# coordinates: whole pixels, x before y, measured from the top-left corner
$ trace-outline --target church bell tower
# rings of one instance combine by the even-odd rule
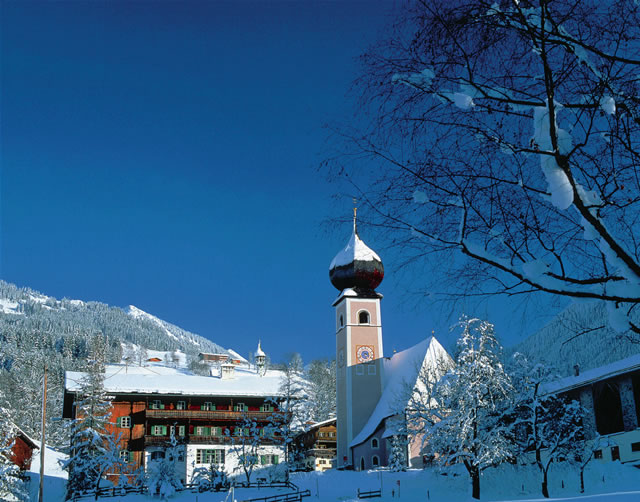
[[[353,464],[350,443],[366,424],[382,394],[383,370],[383,351],[380,303],[382,295],[375,291],[383,279],[384,273],[383,265],[378,255],[361,240],[357,232],[356,209],[354,208],[353,232],[346,246],[336,256],[331,263],[329,272],[331,283],[341,292],[333,304],[336,316],[337,410],[337,468],[343,468]]]

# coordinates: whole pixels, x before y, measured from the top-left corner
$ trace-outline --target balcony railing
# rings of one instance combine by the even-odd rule
[[[226,420],[237,421],[244,418],[253,419],[260,421],[268,421],[274,418],[278,419],[285,413],[269,411],[246,411],[214,410],[210,411],[198,410],[166,410],[147,409],[146,413],[149,418],[169,419],[178,418],[204,419],[222,421]]]
[[[191,435],[189,436],[185,436],[177,437],[179,443],[196,444],[207,444],[220,445],[224,444],[229,445],[234,443],[237,444],[242,444],[242,437],[218,436],[205,436]],[[154,445],[161,445],[168,444],[171,439],[167,436],[155,436],[145,435],[145,446]],[[265,437],[260,439],[260,444],[265,445],[277,445],[282,443],[282,439],[278,437],[274,438],[269,438]]]

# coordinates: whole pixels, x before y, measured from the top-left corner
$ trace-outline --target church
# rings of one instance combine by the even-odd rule
[[[433,335],[412,347],[388,357],[384,356],[381,308],[382,295],[376,291],[384,276],[384,268],[380,257],[361,240],[357,232],[356,210],[354,209],[353,231],[348,243],[331,261],[329,273],[331,282],[340,293],[333,303],[335,311],[337,376],[337,468],[363,470],[389,465],[393,436],[404,435],[402,443],[407,444],[404,463],[412,467],[423,467],[421,435],[408,433],[403,425],[404,411],[412,393],[420,383],[418,377],[422,371],[437,372],[439,363],[451,361],[451,357]]]

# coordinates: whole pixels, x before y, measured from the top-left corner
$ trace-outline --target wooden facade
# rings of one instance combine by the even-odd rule
[[[309,470],[316,470],[323,471],[335,467],[337,438],[336,418],[312,425],[304,432],[295,437],[294,442],[297,454],[300,459],[300,467]]]

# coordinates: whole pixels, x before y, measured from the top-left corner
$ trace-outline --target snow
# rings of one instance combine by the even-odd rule
[[[640,369],[640,353],[630,357],[596,368],[586,371],[579,375],[567,377],[545,385],[543,388],[543,393],[551,393],[564,392],[568,390],[583,386],[605,379],[613,377],[620,374],[632,372]]]
[[[220,396],[253,396],[257,397],[276,396],[280,394],[280,386],[283,375],[282,371],[270,370],[262,377],[255,372],[246,368],[236,367],[234,379],[226,379],[194,375],[183,369],[160,366],[141,366],[110,365],[105,368],[105,391],[111,393],[131,393],[185,395]],[[65,388],[72,392],[78,390],[83,373],[67,371],[65,375]]]
[[[158,318],[139,309],[133,305],[129,305],[127,312],[128,314],[137,319],[142,318],[146,319],[154,323],[164,330],[167,335],[175,340],[179,340],[179,338],[167,328],[164,322]]]
[[[427,195],[424,191],[420,190],[415,190],[413,193],[413,200],[417,203],[423,204],[429,202],[429,199]]]
[[[635,502],[640,499],[640,492],[636,489],[640,481],[640,470],[615,462],[602,463],[593,461],[585,472],[586,494],[580,496],[578,474],[564,463],[556,465],[550,479],[551,499],[543,499],[540,493],[540,484],[535,467],[505,465],[483,472],[481,484],[481,499],[490,502],[540,502],[545,501],[568,502]],[[311,496],[304,501],[335,502],[357,501],[357,490],[382,490],[382,496],[373,500],[381,502],[412,502],[423,501],[472,502],[468,477],[462,470],[459,475],[443,476],[433,469],[411,470],[404,472],[392,472],[387,470],[365,471],[338,471],[333,469],[323,472],[291,473],[291,481],[302,490],[310,490]],[[291,492],[288,488],[263,488],[246,489],[235,488],[232,498],[229,492],[209,492],[200,494],[187,490],[175,494],[168,500],[176,502],[193,502],[197,499],[218,502],[264,497]],[[64,502],[64,479],[48,477],[45,481],[45,493],[47,502]],[[107,499],[116,502],[149,502],[160,499],[146,494],[130,494]],[[31,483],[32,500],[37,500],[37,474]]]
[[[434,71],[426,67],[422,72],[416,73],[394,74],[391,79],[393,83],[402,83],[411,87],[422,89],[424,90],[430,86],[435,76]]]
[[[603,96],[600,101],[600,106],[602,110],[606,113],[611,115],[615,114],[616,110],[616,106],[614,97],[609,96]]]
[[[341,266],[347,265],[355,261],[371,261],[376,260],[382,262],[378,255],[365,244],[359,237],[355,229],[354,230],[349,241],[343,250],[342,250],[335,256],[330,265],[330,269]]]
[[[439,361],[452,359],[435,337],[431,336],[410,348],[395,354],[390,358],[384,360],[384,390],[380,399],[368,421],[363,428],[351,442],[350,446],[358,445],[367,439],[377,428],[383,420],[397,414],[399,410],[406,406],[421,369],[425,366],[435,369]]]
[[[550,129],[549,110],[547,105],[542,107],[534,107],[534,140],[542,152],[549,152],[548,154],[540,153],[541,164],[541,168],[546,179],[551,196],[551,201],[553,205],[562,210],[567,209],[573,202],[573,191],[571,185],[567,176],[557,164],[555,158],[552,153],[553,149],[550,133]],[[556,124],[559,152],[563,154],[568,152],[571,147],[571,137],[568,132],[558,128]]]
[[[4,299],[0,298],[0,313],[21,315],[22,313],[17,311],[18,306],[19,306],[18,302],[10,301],[12,300]]]

